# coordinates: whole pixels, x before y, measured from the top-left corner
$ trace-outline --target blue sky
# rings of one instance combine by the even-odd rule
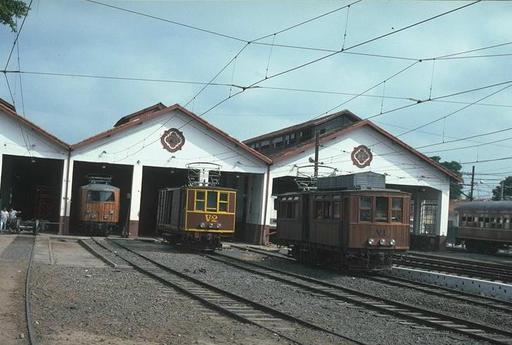
[[[420,60],[512,41],[512,2],[484,1],[431,21],[347,51],[413,58],[417,61],[341,53],[306,67],[267,80],[229,100],[204,115],[205,119],[239,139],[244,139],[318,116],[340,104],[347,102],[335,110],[348,109],[364,118],[398,107],[415,103],[411,99],[427,99],[505,81],[512,80],[511,56],[474,56],[512,54],[512,44],[462,55],[455,59]],[[84,1],[35,0],[19,39],[20,70],[27,72],[42,72],[208,82],[246,43]],[[277,35],[272,34],[287,27],[355,1],[249,1],[105,1],[105,3],[249,40],[270,34],[269,38],[261,41],[275,46],[250,44],[217,78],[216,82],[246,86],[256,81],[328,54],[324,52],[284,48],[274,44],[293,45],[338,50],[342,47],[346,27],[345,47],[349,47],[451,9],[472,3],[467,1],[387,1],[365,0],[352,5],[349,12],[344,9]],[[158,102],[187,104],[202,86],[198,85],[35,75],[22,73],[22,81],[25,116],[67,142],[73,143],[111,127],[120,117]],[[464,103],[427,102],[373,118],[376,123],[396,135],[468,106],[445,119],[399,137],[414,147],[512,127],[512,87],[481,101],[486,104],[467,105],[501,89],[496,87],[443,99],[447,101]],[[470,161],[511,156],[512,140],[499,143],[439,153],[444,160]],[[200,115],[238,89],[224,86],[210,86],[186,107]],[[512,171],[511,161],[504,161],[477,164],[477,173],[493,172],[478,187],[484,197],[504,172]],[[512,137],[512,130],[498,134],[421,149],[430,155],[436,150],[455,148]],[[0,66],[2,70],[15,37],[8,27],[0,27]],[[8,73],[18,111],[22,112],[21,88],[18,74]],[[345,94],[359,94],[414,63],[408,70],[347,103],[353,97]],[[335,92],[330,94],[277,90],[263,87],[306,89]],[[12,101],[3,79],[0,83],[0,97]],[[18,55],[16,49],[7,69],[18,70]],[[470,171],[470,165],[464,165],[464,171]]]

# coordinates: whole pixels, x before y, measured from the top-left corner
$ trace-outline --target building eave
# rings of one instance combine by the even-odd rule
[[[233,144],[258,159],[268,164],[272,162],[270,158],[251,148],[242,142],[229,135],[195,114],[178,104],[175,104],[157,111],[149,112],[144,112],[140,111],[130,115],[131,117],[129,121],[90,137],[72,145],[70,149],[74,150],[88,146],[99,141],[113,136],[148,121],[177,110],[193,119],[195,121],[201,124],[211,131],[219,135],[229,142]]]
[[[464,179],[430,158],[423,154],[388,132],[368,120],[363,120],[348,127],[341,128],[332,132],[326,133],[320,136],[319,140],[321,145],[342,135],[351,132],[359,128],[366,126],[371,128],[403,148],[404,149],[438,170],[447,175],[457,183],[462,183]],[[314,148],[315,144],[315,139],[313,138],[295,147],[290,148],[270,156],[270,157],[274,163],[286,160],[308,150]]]

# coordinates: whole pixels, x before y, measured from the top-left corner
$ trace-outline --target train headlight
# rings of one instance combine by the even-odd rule
[[[391,246],[395,246],[396,242],[395,239],[391,239],[389,243]]]
[[[202,229],[206,228],[206,224],[203,222],[200,223],[200,228],[204,228]]]
[[[386,240],[384,239],[380,239],[379,242],[380,245],[383,246],[386,244]]]
[[[221,223],[217,223],[216,225],[218,229],[221,228],[222,224]]]
[[[375,245],[375,240],[373,238],[369,238],[371,239],[368,239],[368,245]]]

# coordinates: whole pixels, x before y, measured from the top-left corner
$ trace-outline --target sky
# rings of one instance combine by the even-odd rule
[[[23,73],[6,72],[13,96],[9,92],[4,76],[0,82],[0,97],[16,105],[18,112],[64,141],[72,144],[110,128],[121,117],[159,102],[169,105],[179,103],[231,135],[241,140],[347,108],[362,118],[369,118],[413,147],[444,143],[418,149],[423,153],[463,163],[463,171],[468,173],[475,164],[477,197],[485,199],[504,176],[512,175],[512,160],[480,161],[512,156],[512,116],[512,1],[411,1],[405,0],[295,1],[134,1],[34,0],[6,69],[5,65],[16,36],[7,25],[0,27],[0,70],[19,71]],[[466,5],[466,7],[412,27],[407,26]],[[495,48],[470,51],[498,44]],[[290,27],[321,16],[304,24]],[[315,48],[299,49],[288,46]]]

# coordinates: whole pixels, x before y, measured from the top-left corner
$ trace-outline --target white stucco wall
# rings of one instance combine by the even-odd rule
[[[178,110],[163,115],[103,139],[73,150],[71,154],[71,161],[79,161],[133,165],[132,194],[130,212],[130,221],[139,221],[140,199],[140,193],[142,189],[142,174],[143,166],[178,168],[185,169],[188,163],[201,161],[219,164],[221,171],[258,174],[264,174],[267,170],[267,164],[252,155],[196,121],[191,121],[190,117]],[[164,149],[159,138],[169,128],[176,128],[183,132],[185,143],[181,150],[172,153]],[[262,196],[251,195],[257,202],[256,208],[261,207]],[[259,193],[261,189],[257,187]]]
[[[62,179],[65,180],[66,164],[66,160],[68,156],[68,149],[52,141],[27,125],[23,122],[12,117],[0,109],[0,178],[1,176],[4,155],[9,155],[33,158],[56,159],[64,161],[64,166]],[[64,184],[62,184],[61,203],[61,208],[60,215],[64,215]],[[1,178],[0,180],[0,188],[1,186]]]
[[[427,187],[435,189],[440,193],[438,199],[440,203],[439,224],[438,232],[442,235],[446,232],[448,221],[448,213],[450,178],[445,174],[368,126],[364,126],[340,135],[326,142],[321,142],[319,153],[319,160],[324,165],[336,168],[338,175],[342,175],[370,171],[383,174],[387,174],[385,183],[410,186]],[[314,147],[313,147],[288,159],[274,163],[271,167],[270,179],[286,176],[296,176],[298,166],[311,165],[309,158],[314,159]],[[352,163],[351,156],[353,149],[360,145],[365,145],[370,148],[373,155],[373,159],[370,165],[364,168],[359,168]],[[270,217],[274,211],[270,195],[267,210],[266,224],[270,224]],[[270,190],[273,184],[270,183]],[[311,176],[313,171],[311,167]],[[322,173],[322,167],[319,172]]]
[[[67,159],[67,152],[66,148],[62,147],[51,141],[39,133],[25,125],[23,122],[16,120],[4,112],[0,110],[0,154],[23,156],[39,158],[62,159]]]

